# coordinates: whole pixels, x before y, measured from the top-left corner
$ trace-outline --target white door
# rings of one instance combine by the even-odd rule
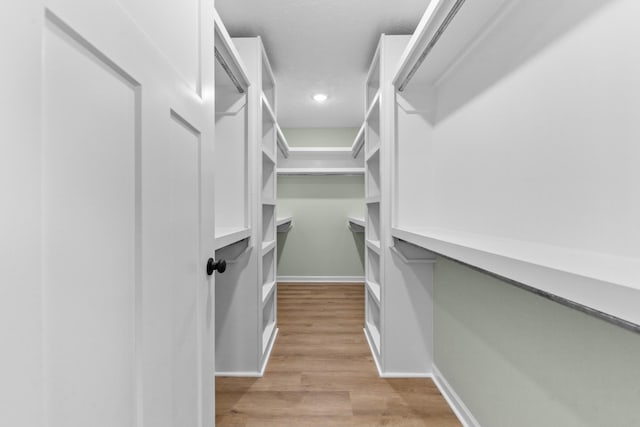
[[[213,255],[214,220],[213,215],[213,11],[211,1],[149,2],[138,0],[17,0],[5,5],[0,29],[2,44],[2,184],[5,205],[0,212],[2,248],[0,327],[4,346],[0,374],[0,425],[68,427],[106,426],[210,426],[214,425],[213,276],[206,275],[206,260]]]

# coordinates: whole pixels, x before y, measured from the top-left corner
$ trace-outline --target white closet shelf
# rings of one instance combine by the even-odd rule
[[[262,253],[263,257],[265,255],[275,248],[276,244],[276,242],[275,240],[272,240],[268,241],[264,241],[262,244]]]
[[[380,87],[380,68],[381,46],[382,34],[379,40],[372,60],[369,67],[366,78],[365,89],[365,111],[369,106],[371,101],[379,91]]]
[[[376,155],[379,155],[380,151],[380,147],[379,145],[375,147],[368,153],[367,154],[365,161],[368,162],[372,160]]]
[[[381,289],[380,284],[377,283],[371,280],[368,280],[365,282],[368,289],[373,296],[377,304],[380,305],[381,299]]]
[[[381,244],[379,240],[371,240],[367,239],[366,242],[368,248],[369,248],[379,255],[380,255],[381,249]]]
[[[214,22],[215,32],[214,51],[217,61],[229,77],[233,84],[239,92],[244,93],[250,85],[250,81],[239,53],[236,48],[218,13],[214,9]]]
[[[640,326],[640,259],[616,256],[561,247],[540,243],[514,240],[434,228],[410,228],[394,227],[391,234],[397,238],[496,275],[515,281],[538,291],[549,294],[634,324]]]
[[[276,124],[276,128],[277,134],[276,133],[277,140],[277,144],[278,148],[282,154],[285,159],[289,157],[290,147],[279,125],[280,124]]]
[[[262,290],[262,302],[263,306],[271,294],[274,290],[276,285],[276,281],[271,281],[263,285]]]
[[[214,246],[216,250],[240,241],[250,237],[252,231],[250,227],[216,227],[215,231]]]
[[[263,351],[263,355],[269,352],[271,348],[272,342],[273,344],[274,333],[276,330],[275,326],[276,326],[275,322],[272,322],[265,326],[262,337],[263,343],[262,344]]]
[[[277,232],[280,233],[287,232],[292,228],[293,224],[293,217],[289,216],[287,217],[278,218],[276,221]]]
[[[410,80],[420,85],[434,86],[442,79],[443,75],[449,72],[467,56],[483,37],[505,13],[514,3],[507,0],[489,0],[476,2],[460,0],[441,0],[430,2],[428,7],[401,58],[399,67],[393,79],[393,83],[398,90],[403,91]],[[519,28],[517,24],[511,28]],[[515,17],[510,16],[510,21]]]
[[[360,128],[357,134],[351,147],[351,153],[353,158],[357,158],[361,151],[364,146],[365,136],[365,130],[367,124],[363,123]]]
[[[365,204],[369,204],[380,203],[380,195],[374,195],[376,196],[372,196],[365,198]]]
[[[264,198],[266,199],[262,199],[262,205],[275,206],[276,204],[276,200],[274,199],[270,199]]]
[[[263,93],[261,96],[263,111],[263,113],[266,112],[268,116],[267,118],[275,124],[277,130],[277,121],[275,113],[267,98]]]
[[[365,114],[365,122],[367,122],[378,113],[380,112],[376,110],[379,106],[381,96],[379,91],[378,91],[372,101]]]
[[[347,219],[349,228],[354,232],[364,232],[366,227],[366,221],[362,218],[358,217],[348,216]]]
[[[365,330],[365,334],[369,342],[369,344],[373,351],[373,353],[376,358],[376,363],[378,363],[377,358],[380,353],[380,333],[376,325],[366,320],[365,325],[366,325]]]
[[[276,160],[272,154],[268,151],[266,147],[262,147],[262,151],[263,155],[264,156],[273,164],[275,165],[276,164]]]
[[[364,168],[359,167],[357,168],[277,168],[277,174],[280,175],[364,175]]]
[[[301,169],[313,171],[321,170],[358,169],[364,166],[361,158],[354,158],[352,155],[352,147],[291,147],[287,158],[280,158],[278,164],[279,168],[283,170],[294,170]]]

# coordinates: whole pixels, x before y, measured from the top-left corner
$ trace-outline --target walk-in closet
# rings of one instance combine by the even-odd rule
[[[145,2],[134,0],[7,0],[2,15],[0,188],[2,193],[0,279],[0,425],[16,427],[196,427],[231,426],[640,427],[640,2],[633,0],[196,0]]]

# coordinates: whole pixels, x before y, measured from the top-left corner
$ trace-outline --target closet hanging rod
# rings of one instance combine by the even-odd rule
[[[398,88],[398,92],[403,92],[406,87],[426,58],[435,46],[453,19],[461,8],[465,1],[466,0],[457,0],[451,9],[447,14],[445,18],[413,66]]]
[[[246,93],[244,88],[237,77],[232,72],[231,68],[225,60],[223,56],[216,47],[214,49],[214,53],[216,59],[229,77],[239,93]]]

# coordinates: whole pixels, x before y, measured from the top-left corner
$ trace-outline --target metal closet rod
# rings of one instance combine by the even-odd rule
[[[226,73],[229,77],[239,93],[245,93],[245,89],[237,78],[233,73],[227,62],[226,62],[224,58],[217,48],[214,48],[214,52],[216,60],[218,61]]]
[[[426,58],[435,46],[453,19],[461,8],[465,1],[466,0],[457,0],[434,35],[429,42],[426,47],[401,84],[398,89],[399,92],[403,92],[406,87]]]

